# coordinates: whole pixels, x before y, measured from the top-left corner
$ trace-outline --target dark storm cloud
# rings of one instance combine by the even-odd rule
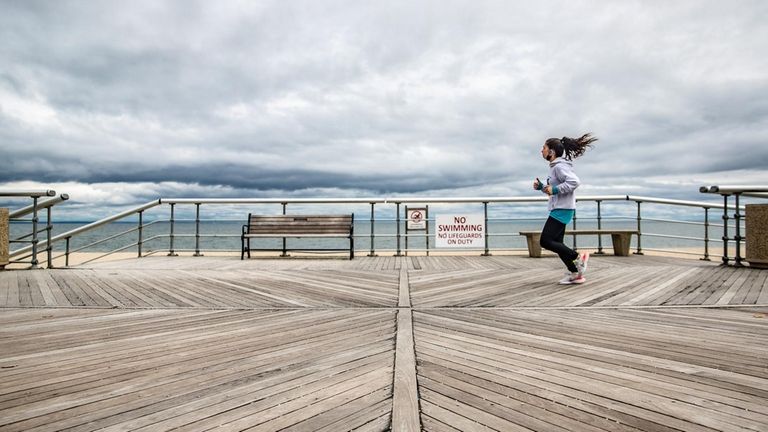
[[[768,164],[768,57],[767,3],[760,1],[726,2],[553,2],[463,1],[391,2],[363,5],[346,1],[312,2],[155,2],[0,1],[0,183],[20,182],[102,184],[168,182],[209,187],[210,193],[291,193],[304,190],[365,191],[372,193],[429,193],[524,194],[529,180],[546,169],[537,152],[545,138],[594,132],[601,140],[577,166],[586,183],[650,192],[664,189],[666,178],[739,180],[726,173],[759,180]]]
[[[33,177],[38,181],[52,184],[73,181],[89,183],[125,182],[129,183],[152,182],[156,183],[173,182],[211,186],[225,185],[235,189],[255,191],[278,190],[284,191],[333,188],[366,190],[376,194],[409,193],[440,189],[447,185],[454,187],[472,187],[500,180],[498,179],[453,173],[439,179],[428,175],[404,177],[394,173],[372,176],[365,176],[351,173],[314,171],[297,168],[286,170],[277,170],[244,164],[169,166],[158,169],[149,169],[139,166],[123,166],[104,171],[98,170],[82,170],[76,162],[59,160],[56,169],[41,170]],[[21,163],[18,172],[11,170],[0,172],[0,182],[7,182],[19,180],[29,168]],[[53,168],[51,163],[44,164]]]

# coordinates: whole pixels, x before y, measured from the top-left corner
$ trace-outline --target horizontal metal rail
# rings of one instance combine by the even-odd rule
[[[666,234],[652,233],[643,233],[644,236],[662,238],[669,238],[686,240],[699,241],[710,241],[709,239],[701,238],[698,237],[682,236]]]
[[[693,252],[678,250],[670,249],[650,248],[646,248],[646,250],[674,254],[692,255],[696,256],[701,254],[697,252]]]
[[[341,198],[337,199],[317,198],[293,198],[289,199],[271,198],[169,198],[160,198],[159,204],[214,204],[218,205],[235,204],[281,204],[285,203],[290,204],[355,204],[386,203],[388,200],[381,198]]]
[[[711,202],[699,201],[678,200],[674,199],[664,199],[651,197],[628,195],[627,200],[631,201],[647,203],[665,204],[681,206],[697,207],[705,209],[723,209],[724,205]]]
[[[139,242],[135,242],[130,244],[108,252],[95,258],[89,260],[82,263],[81,264],[87,263],[113,254],[137,245],[139,244]],[[68,255],[79,251],[83,249],[83,246],[81,248],[65,252],[55,257],[54,260],[64,257],[68,259]],[[157,235],[142,241],[145,242],[149,242],[154,240],[168,237],[168,235]],[[139,230],[136,227],[133,231]],[[116,235],[111,238],[118,237]],[[125,234],[125,232],[120,234],[121,235]],[[68,262],[65,264],[68,265]]]
[[[701,226],[705,225],[705,222],[686,221],[674,220],[670,219],[648,218],[647,217],[642,219],[645,221],[648,221],[668,223],[675,224],[681,224]],[[709,225],[712,226],[712,224]]]
[[[46,196],[55,196],[56,192],[53,190],[34,190],[20,191],[16,190],[4,191],[0,190],[0,197],[23,197],[38,198]]]
[[[721,186],[717,185],[711,186],[703,186],[698,190],[702,193],[725,194],[762,193],[768,192],[768,186],[764,185],[725,185]],[[762,194],[757,196],[762,197]]]
[[[137,246],[140,242],[136,242],[125,246],[106,253],[102,255],[87,260],[81,263],[81,264],[85,264],[105,257],[132,247]]]
[[[103,243],[110,240],[123,236],[130,233],[138,231],[139,230],[138,226],[133,228],[129,229],[105,238],[80,247],[75,249],[70,250],[70,253],[74,253]]]

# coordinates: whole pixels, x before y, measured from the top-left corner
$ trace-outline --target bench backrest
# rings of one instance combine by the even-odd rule
[[[276,233],[293,234],[339,234],[350,235],[352,232],[353,214],[345,215],[285,215],[271,216],[255,215],[249,214],[247,234],[272,234]]]

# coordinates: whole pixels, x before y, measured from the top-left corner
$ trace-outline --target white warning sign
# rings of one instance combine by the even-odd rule
[[[437,227],[436,232],[436,246],[447,248],[485,248],[485,237],[484,214],[468,214],[466,215],[454,215],[442,216],[438,215],[436,218]]]

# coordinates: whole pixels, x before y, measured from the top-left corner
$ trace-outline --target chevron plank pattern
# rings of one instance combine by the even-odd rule
[[[393,271],[372,273],[352,270],[237,271],[141,270],[113,270],[69,269],[45,271],[19,271],[0,273],[0,306],[8,307],[77,306],[135,308],[174,308],[178,307],[221,308],[328,307],[386,307],[396,305],[398,292],[398,273]]]
[[[660,310],[558,310],[546,311],[450,310],[414,312],[414,324],[423,427],[427,431],[485,430],[492,431],[762,431],[768,423],[768,372],[766,368],[768,327],[765,323],[767,308],[757,310],[678,309]]]
[[[236,257],[155,257],[89,264],[69,269],[0,272],[0,431],[180,430],[425,431],[768,431],[768,271],[728,267],[701,261],[649,256],[593,257],[585,285],[560,286],[562,265],[557,258],[532,259],[518,256],[365,257],[351,261],[336,259],[256,259],[241,261]]]
[[[0,392],[0,431],[84,430],[182,430],[199,431],[214,428],[221,430],[355,430],[382,430],[389,426],[391,411],[395,311],[306,311],[302,312],[159,310],[45,309],[31,315],[28,310],[7,310],[0,314],[2,385]]]
[[[706,265],[699,267],[683,267],[668,265],[645,266],[639,265],[620,267],[595,264],[588,274],[588,284],[563,286],[556,283],[562,275],[549,269],[536,268],[527,270],[503,271],[484,269],[457,271],[424,271],[410,276],[411,296],[415,307],[519,307],[526,306],[549,307],[696,305],[717,305],[768,304],[768,272],[763,270]]]

